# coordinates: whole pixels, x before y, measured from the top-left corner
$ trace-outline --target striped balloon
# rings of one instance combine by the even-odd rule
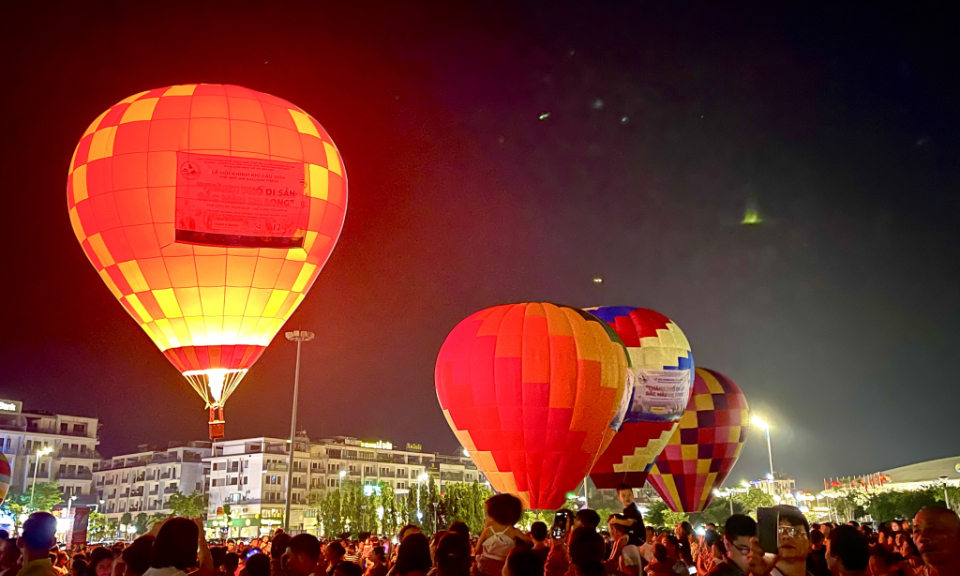
[[[709,369],[697,368],[692,396],[678,428],[653,466],[648,479],[672,511],[690,513],[702,511],[711,503],[714,489],[722,485],[735,464],[746,440],[749,421],[747,400],[737,385],[724,375]]]
[[[681,329],[670,319],[655,311],[642,308],[619,306],[611,306],[586,309],[610,325],[622,339],[627,349],[635,387],[621,422],[610,423],[616,433],[604,446],[602,454],[591,470],[590,478],[598,489],[612,489],[625,482],[637,487],[643,486],[654,462],[676,429],[688,401],[692,384],[694,363],[690,345]]]
[[[3,453],[0,453],[0,503],[3,502],[8,492],[11,480],[11,467],[9,461]]]

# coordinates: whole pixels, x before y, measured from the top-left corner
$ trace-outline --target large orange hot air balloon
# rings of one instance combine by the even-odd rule
[[[455,435],[494,488],[517,496],[532,509],[557,508],[565,502],[565,495],[582,481],[596,458],[607,426],[616,414],[626,390],[627,359],[625,349],[616,334],[598,318],[574,308],[544,303],[526,303],[497,306],[476,313],[459,323],[447,337],[439,353],[435,375],[439,403]]]
[[[70,165],[67,194],[71,225],[86,254],[108,288],[203,399],[210,410],[210,438],[223,437],[223,405],[310,288],[331,253],[342,229],[347,199],[346,170],[335,146],[320,124],[301,109],[285,100],[237,86],[194,84],[149,90],[124,99],[100,115],[83,134]]]
[[[632,307],[612,306],[586,309],[612,326],[627,347],[634,379],[634,389],[625,415],[612,438],[591,470],[590,478],[598,489],[612,489],[625,482],[637,487],[642,487],[655,460],[675,430],[687,404],[692,386],[694,364],[690,345],[681,329],[668,318],[652,310]]]
[[[649,480],[671,510],[678,512],[700,512],[708,506],[713,497],[713,490],[722,484],[736,463],[746,439],[749,426],[748,405],[745,397],[737,385],[725,376],[712,370],[697,368],[692,396],[678,428],[650,471]]]

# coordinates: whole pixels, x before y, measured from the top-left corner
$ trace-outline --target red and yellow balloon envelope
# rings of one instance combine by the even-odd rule
[[[285,100],[237,86],[193,84],[153,89],[122,100],[95,119],[82,136],[70,164],[67,193],[70,220],[79,243],[108,288],[203,399],[210,410],[212,438],[223,436],[222,407],[238,384],[302,300],[334,248],[343,224],[347,199],[346,175],[338,150],[320,124],[301,109]]]
[[[12,471],[9,461],[3,453],[0,453],[0,503],[3,502],[8,492],[11,480]]]
[[[674,432],[687,404],[693,381],[694,363],[690,345],[681,329],[668,318],[650,309],[612,306],[586,309],[612,326],[624,343],[630,357],[634,386],[621,422],[611,422],[611,428],[616,432],[591,470],[590,478],[598,489],[612,489],[624,481],[638,488],[643,486],[655,460]]]
[[[700,512],[708,506],[713,497],[713,490],[721,486],[735,464],[746,440],[749,421],[747,400],[738,386],[725,376],[712,370],[697,368],[693,393],[686,411],[681,419],[679,428],[674,434],[656,462],[648,479],[672,511],[679,512]]]
[[[605,431],[618,409],[625,391],[628,361],[624,347],[614,332],[602,321],[578,309],[546,303],[523,303],[498,306],[480,311],[460,322],[448,335],[440,351],[435,374],[438,399],[450,427],[496,491],[517,495],[529,509],[554,509],[564,504],[566,493],[583,480],[599,452]]]

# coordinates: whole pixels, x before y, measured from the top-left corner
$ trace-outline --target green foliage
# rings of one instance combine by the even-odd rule
[[[455,521],[461,521],[467,524],[472,534],[477,535],[481,532],[484,526],[484,501],[495,493],[477,482],[469,484],[461,483],[447,485],[443,494],[442,501],[444,512],[445,527]],[[525,516],[521,523],[527,518]]]
[[[132,516],[129,512],[126,512],[121,516],[120,520],[120,524],[126,526],[128,526],[132,524]]]
[[[106,539],[110,534],[109,528],[105,514],[97,511],[91,510],[88,517],[87,538],[89,542],[97,542]]]
[[[189,495],[185,495],[179,491],[171,495],[168,501],[168,506],[172,512],[172,516],[176,516],[188,518],[198,518],[205,519],[207,514],[208,494],[204,494],[199,492]],[[228,514],[227,509],[229,505],[224,505],[224,515]]]
[[[13,520],[15,530],[19,530],[20,515],[37,511],[50,511],[58,504],[65,502],[59,484],[55,482],[49,483],[37,483],[33,496],[33,503],[31,507],[31,490],[14,492],[10,491],[0,507],[0,510],[8,514]]]
[[[661,500],[657,500],[650,505],[647,513],[643,515],[645,524],[653,526],[664,526],[667,524],[664,516],[669,510],[665,502]]]
[[[149,525],[147,513],[141,512],[133,519],[133,523],[136,528],[137,534],[142,534],[146,533],[149,529],[150,523]]]
[[[903,518],[912,519],[920,509],[926,506],[944,506],[944,492],[943,485],[938,483],[918,490],[883,492],[869,496],[865,510],[875,521],[880,522]],[[960,489],[948,486],[948,490],[951,506],[955,511],[960,503]]]

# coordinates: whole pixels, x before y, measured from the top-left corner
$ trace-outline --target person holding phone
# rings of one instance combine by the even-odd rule
[[[771,508],[777,512],[776,544],[777,550],[773,558],[768,558],[757,539],[751,541],[750,566],[750,573],[762,576],[769,574],[773,576],[812,576],[807,569],[807,557],[810,553],[809,522],[796,506],[780,505]],[[759,532],[764,532],[762,525]]]

